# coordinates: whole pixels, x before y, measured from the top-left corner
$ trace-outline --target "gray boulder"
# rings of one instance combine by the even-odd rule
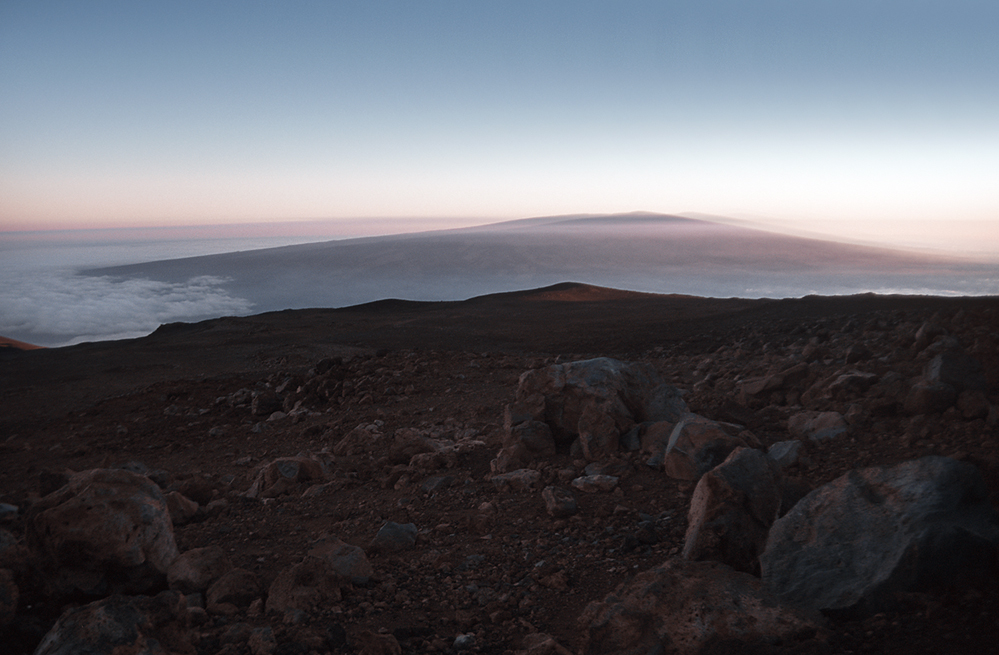
[[[987,383],[982,364],[975,358],[958,350],[945,350],[934,357],[925,367],[923,375],[929,382],[946,384],[953,387],[959,392],[967,390],[983,392],[987,390]]]
[[[808,608],[854,615],[868,615],[890,608],[896,592],[920,591],[941,584],[956,584],[986,572],[991,576],[999,537],[999,521],[988,500],[988,489],[975,466],[943,457],[928,457],[894,466],[853,470],[810,493],[772,526],[765,549],[760,558],[764,586],[786,602]]]
[[[799,638],[814,634],[825,622],[817,612],[790,608],[781,605],[776,598],[763,589],[758,579],[746,573],[738,572],[718,562],[697,562],[670,560],[664,564],[639,574],[601,601],[590,603],[578,620],[583,632],[583,644],[578,652],[584,655],[612,653],[619,655],[646,655],[650,653],[694,654],[727,645],[732,649],[716,652],[742,652],[753,644],[760,646],[780,639],[788,646]]]
[[[769,528],[778,517],[782,500],[781,477],[778,465],[761,451],[750,448],[736,448],[723,463],[701,476],[691,499],[683,555],[685,559],[720,561],[740,571],[755,573],[758,568],[758,558],[766,543]]]
[[[848,426],[842,415],[837,412],[804,411],[793,415],[788,419],[788,429],[794,436],[806,437],[814,441],[822,441],[836,437],[848,431]]]

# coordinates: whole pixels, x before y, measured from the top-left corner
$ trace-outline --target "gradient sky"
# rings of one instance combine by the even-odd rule
[[[314,219],[419,218],[436,227],[552,214],[645,211],[720,215],[849,238],[999,252],[999,4],[992,0],[581,1],[239,2],[32,1],[0,0],[0,230],[233,223]]]

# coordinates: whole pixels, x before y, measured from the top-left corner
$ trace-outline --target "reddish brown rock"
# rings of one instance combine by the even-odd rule
[[[363,549],[357,546],[348,544],[333,536],[327,535],[318,540],[308,554],[312,556],[323,558],[330,564],[335,572],[355,584],[366,584],[374,574],[374,570]]]
[[[168,566],[179,554],[174,538],[173,527],[165,498],[158,487],[146,477],[120,469],[95,469],[74,474],[67,485],[47,496],[33,506],[27,520],[28,545],[41,562],[55,593],[71,593],[75,591],[98,595],[114,590],[137,592],[153,588],[164,581]]]
[[[167,571],[167,580],[171,589],[175,589],[184,593],[203,592],[233,567],[224,551],[219,545],[187,550],[173,561]]]
[[[206,594],[206,607],[209,612],[221,614],[231,614],[235,610],[248,607],[254,600],[261,596],[261,586],[259,580],[255,574],[244,569],[232,569],[224,574],[209,587]]]
[[[176,526],[183,525],[189,522],[197,516],[199,508],[199,504],[174,491],[166,493],[165,498],[172,522]]]
[[[721,463],[735,448],[748,445],[739,437],[730,435],[722,424],[693,414],[689,414],[676,425],[670,437],[663,463],[663,467],[667,475],[673,479],[696,481],[705,473]]]
[[[580,437],[583,454],[590,460],[599,459],[617,450],[619,438],[637,423],[648,421],[676,421],[687,410],[678,389],[666,383],[650,365],[628,363],[608,358],[598,358],[555,365],[525,372],[521,375],[517,393],[517,407],[509,411],[507,420],[511,422],[522,417],[546,423],[551,430],[555,444],[568,443]]]
[[[759,570],[758,558],[765,545],[769,529],[780,513],[782,497],[781,476],[776,462],[760,451],[752,448],[737,448],[721,464],[702,476],[693,493],[688,514],[688,523],[683,552],[683,558],[698,560],[710,559],[722,562],[740,571],[755,573]]]
[[[265,465],[259,470],[253,483],[245,495],[250,498],[264,497],[276,497],[283,494],[299,490],[301,485],[313,484],[325,481],[330,477],[330,467],[325,455],[319,454],[311,457],[301,456],[280,458]]]
[[[697,562],[670,559],[664,564],[639,574],[601,601],[590,603],[578,620],[583,632],[582,654],[644,655],[657,652],[684,654],[700,654],[709,645],[716,647],[725,642],[740,644],[732,652],[780,640],[787,644],[814,634],[824,623],[820,614],[792,609],[781,605],[776,598],[763,589],[758,579],[746,573],[738,572],[718,562]]]
[[[319,607],[340,601],[342,597],[341,586],[346,583],[345,579],[336,573],[332,566],[324,557],[307,556],[302,562],[280,572],[269,588],[266,604],[266,611],[282,613],[292,610],[312,611]]]

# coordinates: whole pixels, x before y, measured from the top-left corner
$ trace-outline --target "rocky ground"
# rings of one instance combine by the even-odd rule
[[[657,444],[616,445],[585,450],[568,439],[497,462],[501,449],[517,446],[512,430],[520,378],[526,371],[599,357],[648,365],[663,381],[684,391],[686,408],[763,452],[778,442],[797,441],[800,449],[779,468],[798,497],[854,469],[897,464],[935,454],[972,464],[981,472],[992,507],[999,501],[999,302],[994,298],[958,299],[861,296],[774,301],[710,300],[618,293],[573,284],[552,289],[459,303],[382,303],[350,310],[298,312],[166,327],[147,339],[3,356],[0,570],[0,640],[10,653],[73,652],[38,644],[61,615],[120,590],[130,611],[159,616],[157,644],[120,652],[258,653],[527,652],[614,652],[596,641],[593,603],[684,554],[690,505],[698,481],[667,475]],[[890,653],[993,652],[999,633],[999,586],[993,573],[906,589],[880,612],[829,613],[811,628],[767,640],[713,640],[700,652]],[[154,483],[149,503],[169,504],[176,553],[207,553],[245,575],[225,595],[210,576],[191,582],[169,567],[89,572],[78,533],[54,545],[59,528],[39,522],[80,471],[123,468]],[[555,511],[542,493],[549,486],[569,491],[577,510]],[[332,577],[321,564],[324,542],[350,561]],[[609,474],[606,486],[573,482],[589,473]],[[525,470],[538,474],[505,482],[502,473]],[[152,610],[134,598],[158,598]],[[159,593],[169,585],[187,595]],[[59,515],[67,523],[83,509]]]

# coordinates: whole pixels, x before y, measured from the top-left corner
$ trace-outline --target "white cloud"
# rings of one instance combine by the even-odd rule
[[[43,345],[66,345],[87,341],[137,337],[149,334],[164,322],[198,320],[216,316],[250,313],[254,303],[230,295],[223,286],[229,279],[211,276],[194,277],[182,283],[163,282],[146,279],[119,279],[103,276],[85,276],[65,269],[27,272],[8,277],[0,291],[0,335]]]

